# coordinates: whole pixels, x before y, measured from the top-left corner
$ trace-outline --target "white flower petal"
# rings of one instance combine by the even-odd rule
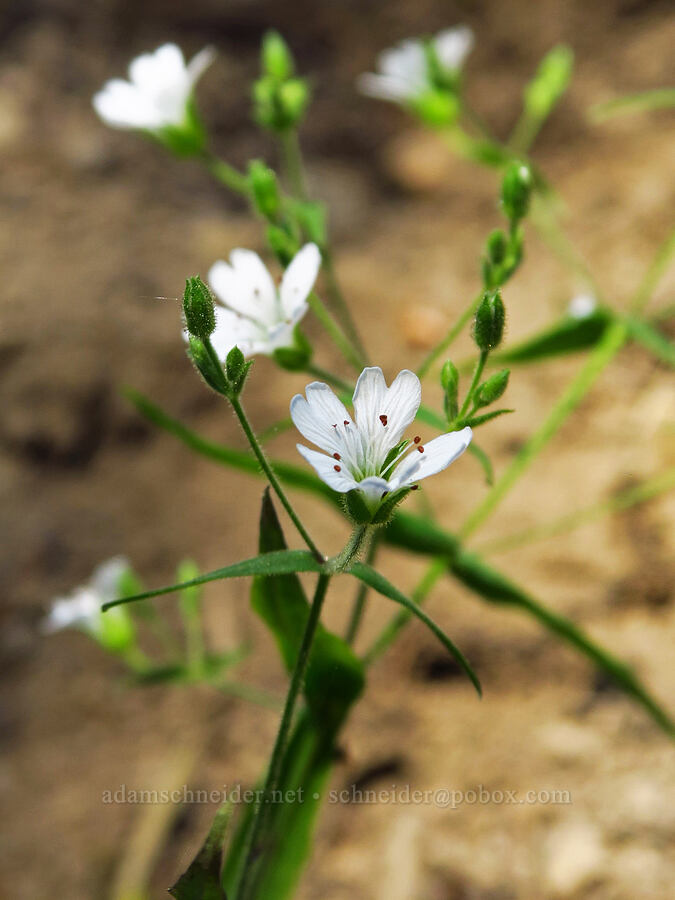
[[[216,53],[215,48],[208,46],[197,53],[187,65],[187,70],[191,87],[194,87],[196,82],[216,58]]]
[[[467,56],[474,46],[474,36],[472,30],[467,26],[458,26],[440,32],[434,39],[434,47],[440,63],[445,68],[449,70],[456,70],[461,68]]]
[[[400,79],[419,90],[424,89],[427,82],[427,62],[424,48],[420,40],[405,40],[396,47],[383,51],[378,58],[378,69],[384,75]]]
[[[316,244],[310,243],[304,246],[295,256],[286,269],[281,282],[279,293],[283,313],[288,321],[299,321],[298,312],[307,308],[305,302],[312,289],[321,265],[321,254]]]
[[[420,480],[442,471],[460,456],[470,444],[472,437],[472,429],[466,426],[464,429],[442,435],[419,447],[415,447],[396,467],[391,475],[390,482],[393,489],[410,486]],[[423,452],[419,451],[423,446]]]
[[[130,570],[130,565],[128,560],[122,556],[117,556],[101,564],[94,571],[90,582],[91,588],[101,597],[101,603],[103,603],[117,598],[120,580],[125,573]]]
[[[569,316],[576,319],[583,319],[591,316],[595,311],[597,307],[597,301],[590,295],[583,294],[574,297],[570,302],[567,311]]]
[[[290,415],[295,425],[305,438],[328,453],[341,452],[343,448],[336,436],[336,426],[343,426],[344,421],[351,422],[352,418],[328,385],[321,382],[313,382],[306,387],[306,399],[300,394],[294,396],[290,405]]]
[[[371,507],[376,507],[386,494],[392,490],[390,482],[378,476],[369,476],[358,483],[357,487],[364,495],[367,504]]]
[[[388,389],[382,371],[379,367],[367,367],[360,375],[354,392],[353,401],[356,417],[356,421],[360,431],[367,437],[370,448],[369,457],[376,463],[382,464],[387,454],[401,439],[405,430],[414,420],[421,401],[421,385],[418,377],[410,370],[402,370]]]
[[[95,110],[101,119],[111,127],[126,129],[151,128],[159,127],[161,123],[158,113],[136,87],[120,79],[113,79],[105,84],[102,90],[95,95],[92,102]]]
[[[97,593],[87,586],[79,588],[69,596],[55,600],[49,613],[42,623],[42,632],[49,633],[71,627],[90,627],[93,631],[99,621],[101,615],[100,608],[101,604]]]
[[[296,444],[298,451],[315,470],[321,479],[333,489],[342,493],[356,488],[357,484],[351,474],[332,457],[306,447],[301,444]]]
[[[231,265],[221,260],[217,261],[210,269],[207,277],[210,284],[218,298],[231,309],[266,326],[275,325],[279,320],[274,284],[269,273],[258,255],[252,251],[238,249],[231,252]]]
[[[236,345],[248,357],[258,351],[261,344],[266,349],[262,352],[267,352],[267,333],[261,326],[249,319],[239,315],[228,309],[216,306],[215,312],[216,318],[216,327],[210,338],[217,355],[224,362],[230,350]]]
[[[391,76],[369,73],[364,73],[357,78],[357,88],[364,94],[379,99],[400,103],[415,95],[416,91],[406,82],[399,78]]]

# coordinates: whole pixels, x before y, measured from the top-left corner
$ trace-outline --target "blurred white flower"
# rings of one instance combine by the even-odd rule
[[[208,280],[216,296],[224,305],[216,304],[216,327],[210,339],[220,359],[224,360],[235,344],[247,357],[258,353],[271,355],[278,348],[294,346],[294,328],[308,310],[307,299],[314,285],[321,263],[320,250],[312,242],[301,249],[286,268],[278,289],[265,265],[256,252],[244,249],[232,250],[229,263],[219,260],[209,270]]]
[[[51,633],[68,628],[79,628],[98,640],[111,646],[119,647],[128,645],[133,635],[132,627],[128,619],[127,611],[120,607],[115,607],[105,614],[101,612],[101,605],[119,597],[121,580],[126,573],[130,571],[130,565],[126,558],[120,556],[111,559],[95,569],[89,582],[73,591],[69,596],[55,599],[50,611],[42,624],[43,633]]]
[[[204,48],[186,65],[182,50],[176,44],[168,43],[151,53],[141,55],[132,61],[129,67],[129,80],[115,79],[108,81],[100,92],[93,97],[93,105],[100,118],[111,127],[123,129],[138,129],[159,132],[165,128],[182,128],[190,117],[189,105],[195,84],[201,75],[214,59],[215,54],[212,48]]]
[[[582,319],[590,317],[597,310],[597,302],[593,296],[585,294],[581,294],[574,297],[569,303],[567,311],[568,315],[576,319]]]
[[[383,51],[378,58],[378,74],[367,73],[360,76],[357,83],[361,91],[370,96],[399,103],[414,101],[428,92],[447,85],[439,85],[437,80],[451,80],[461,68],[474,43],[473,31],[468,26],[459,26],[442,31],[428,42],[418,39],[408,39],[393,48]]]
[[[355,417],[351,416],[329,386],[320,382],[313,382],[306,387],[306,398],[299,394],[291,400],[290,411],[294,423],[303,436],[321,449],[323,454],[298,443],[297,449],[314,468],[321,479],[336,491],[343,492],[359,489],[370,507],[376,507],[385,495],[404,488],[414,487],[418,481],[442,471],[462,454],[471,441],[472,432],[469,427],[437,437],[423,445],[418,435],[411,441],[401,439],[416,416],[421,400],[421,385],[418,377],[409,370],[402,370],[388,388],[380,367],[367,367],[360,375],[353,394]]]

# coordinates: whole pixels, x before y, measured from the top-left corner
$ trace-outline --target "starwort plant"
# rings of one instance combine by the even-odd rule
[[[476,256],[481,289],[414,372],[403,368],[389,385],[380,366],[371,365],[335,272],[326,209],[308,194],[299,135],[311,94],[281,36],[272,31],[263,38],[260,75],[252,89],[253,119],[278,142],[284,165],[281,175],[260,159],[241,173],[210,150],[209,135],[195,113],[193,87],[213,56],[204,50],[187,65],[179,48],[169,44],[132,62],[129,82],[111,81],[93,100],[97,112],[110,126],[141,131],[177,156],[195,158],[223,186],[246,199],[261,224],[267,247],[285,271],[278,287],[258,253],[240,247],[212,265],[206,281],[188,276],[181,305],[187,353],[202,378],[233,409],[251,451],[242,451],[204,439],[136,393],[129,395],[141,413],[203,456],[267,481],[261,509],[258,554],[204,574],[184,564],[174,585],[144,592],[139,582],[96,577],[69,600],[56,602],[47,626],[76,625],[129,662],[136,674],[216,683],[237,652],[217,656],[208,649],[201,616],[201,585],[224,578],[253,577],[250,602],[275,638],[289,681],[274,744],[255,797],[232,823],[221,810],[201,851],[171,890],[177,900],[281,900],[291,897],[311,850],[313,828],[335,760],[339,736],[364,687],[367,670],[392,643],[413,617],[421,621],[451,654],[480,695],[480,683],[470,661],[422,607],[437,580],[447,575],[485,603],[519,609],[591,660],[666,731],[673,734],[673,721],[628,667],[569,620],[556,613],[465,546],[468,538],[489,516],[630,336],[675,365],[671,344],[640,314],[675,250],[675,239],[669,237],[636,293],[628,316],[609,309],[596,289],[575,298],[563,320],[519,346],[503,348],[509,283],[524,258],[525,225],[544,203],[553,206],[551,188],[529,156],[531,143],[565,90],[571,74],[572,52],[557,47],[546,57],[524,95],[523,113],[508,143],[496,142],[464,100],[462,67],[474,43],[471,31],[461,26],[428,38],[409,40],[380,56],[377,73],[362,76],[358,86],[371,96],[392,101],[448,138],[453,150],[500,171],[498,211],[506,221],[492,231]],[[511,371],[504,368],[485,374],[492,363],[540,362],[549,356],[591,348],[589,359],[546,420],[463,523],[451,532],[412,504],[411,494],[469,450],[493,481],[490,457],[475,441],[474,432],[512,409],[489,409],[507,393]],[[256,386],[255,360],[262,354],[286,370],[314,379],[290,400],[290,421],[282,420],[272,432],[294,425],[311,447],[299,442],[296,448],[308,466],[272,458],[244,406],[243,394]],[[169,665],[157,667],[140,650],[129,608],[165,634],[150,599],[178,592],[185,638],[177,662],[168,640]],[[320,548],[287,491],[302,490],[346,515],[352,533],[343,548]],[[378,548],[383,545],[430,558],[429,568],[410,595],[398,589],[377,567]],[[401,607],[364,653],[355,652],[368,593],[371,589]],[[341,354],[349,375],[319,366],[300,323],[313,314]],[[325,628],[321,616],[330,590],[357,586],[345,638]],[[422,381],[438,366],[443,402],[440,412],[422,404]],[[447,358],[452,343],[471,323],[476,355],[465,363]],[[274,503],[282,505],[307,549],[289,549]],[[670,476],[631,495],[628,505],[673,485]],[[302,803],[272,801],[300,788],[306,793]],[[297,575],[314,576],[311,601]],[[586,513],[570,518],[572,528]],[[446,477],[461,477],[459,466]]]

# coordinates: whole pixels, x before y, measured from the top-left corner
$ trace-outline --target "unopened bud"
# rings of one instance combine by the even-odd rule
[[[94,636],[105,649],[113,653],[125,653],[136,643],[136,633],[133,621],[128,611],[122,606],[117,606],[100,615],[100,625]]]
[[[277,31],[270,31],[265,34],[262,44],[262,69],[264,74],[270,76],[279,82],[284,81],[292,76],[294,67],[293,58],[285,41]]]
[[[501,193],[502,206],[507,217],[512,221],[518,221],[527,215],[533,186],[533,180],[530,168],[522,162],[513,162],[508,166],[503,179]]]
[[[280,211],[281,201],[278,183],[275,172],[259,160],[252,160],[249,165],[248,176],[256,208],[265,219],[274,220]]]
[[[296,78],[288,80],[282,84],[279,90],[279,96],[282,113],[287,127],[296,125],[303,116],[309,100],[309,89],[305,80]]]
[[[190,334],[204,341],[215,331],[215,315],[213,298],[208,287],[199,276],[194,276],[187,279],[183,299],[183,308],[187,330]]]
[[[508,246],[508,239],[502,230],[497,229],[490,234],[486,242],[486,255],[489,262],[494,265],[498,265],[503,262],[507,252]]]
[[[444,404],[446,416],[448,421],[452,421],[457,417],[459,408],[458,403],[459,372],[454,364],[449,359],[444,365],[441,371],[441,382],[444,392]]]
[[[474,399],[477,405],[481,407],[489,405],[501,397],[507,388],[510,373],[508,369],[504,369],[491,376],[477,388]]]
[[[574,58],[573,50],[565,45],[557,45],[542,60],[534,78],[526,87],[524,95],[525,109],[532,118],[542,120],[547,117],[568,86],[572,73]]]
[[[480,350],[486,352],[498,346],[502,338],[505,321],[505,309],[499,291],[485,294],[477,310],[474,325],[474,339]]]

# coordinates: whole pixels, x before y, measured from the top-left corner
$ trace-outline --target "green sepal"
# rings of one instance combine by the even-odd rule
[[[213,390],[222,395],[227,395],[229,387],[221,367],[217,366],[202,341],[198,338],[190,335],[189,340],[188,356],[203,379]]]
[[[361,525],[372,523],[372,511],[365,502],[362,492],[357,489],[354,489],[342,495],[344,508],[347,515],[354,524]]]
[[[461,111],[461,102],[455,93],[445,90],[431,88],[408,102],[411,112],[419,118],[424,124],[434,128],[443,128],[453,125],[457,120]]]
[[[304,334],[298,326],[294,330],[294,345],[290,347],[281,347],[276,349],[273,353],[273,357],[279,366],[289,371],[305,371],[312,358],[313,352],[313,348]]]
[[[484,382],[479,385],[474,395],[474,404],[479,407],[484,407],[489,405],[501,397],[507,389],[510,373],[508,369],[503,369],[487,378]]]

